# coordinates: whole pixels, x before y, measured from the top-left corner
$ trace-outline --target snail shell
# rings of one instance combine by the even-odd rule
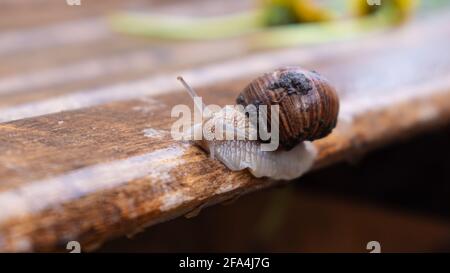
[[[298,67],[285,67],[263,75],[252,81],[240,94],[236,100],[238,104],[246,105],[253,104],[254,106],[279,104],[280,113],[279,120],[280,124],[279,131],[280,146],[284,149],[288,150],[293,148],[299,143],[306,140],[312,141],[327,136],[333,129],[336,125],[339,108],[339,100],[335,90],[326,79],[316,72],[312,72]],[[268,127],[270,130],[270,108],[268,108]]]

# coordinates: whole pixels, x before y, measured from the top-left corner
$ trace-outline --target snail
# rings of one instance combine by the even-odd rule
[[[297,67],[283,67],[254,79],[238,96],[236,101],[242,108],[225,107],[215,112],[210,111],[206,108],[206,117],[203,123],[192,126],[188,132],[189,135],[201,132],[205,138],[194,141],[213,157],[221,161],[232,171],[247,169],[256,177],[266,177],[277,179],[290,180],[300,176],[312,167],[317,152],[311,141],[328,136],[336,125],[339,108],[339,101],[336,91],[327,80],[315,71],[310,71]],[[274,152],[263,148],[267,140],[260,137],[261,123],[257,123],[249,117],[255,113],[260,121],[261,109],[265,109],[267,120],[267,129],[278,134],[278,136],[270,135],[279,138],[279,145]],[[204,106],[195,102],[196,93],[182,78],[178,77],[194,101],[195,106],[201,110]],[[223,138],[217,137],[217,130],[220,137],[223,133],[230,134],[235,138]],[[250,107],[251,111],[243,111],[242,107]]]

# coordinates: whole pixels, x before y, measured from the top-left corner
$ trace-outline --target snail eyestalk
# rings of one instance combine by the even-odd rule
[[[184,80],[182,76],[178,76],[177,79],[178,80],[180,81],[185,88],[188,93],[192,99],[196,108],[201,112],[202,114],[204,110],[206,116],[210,116],[212,114],[211,113],[208,108],[204,105],[201,100],[194,99],[196,98],[200,98],[199,96],[193,88]]]
[[[190,86],[187,83],[183,78],[182,76],[178,76],[177,79],[178,80],[181,82],[188,92],[189,94],[192,98],[197,97],[198,97],[198,95],[194,89]]]

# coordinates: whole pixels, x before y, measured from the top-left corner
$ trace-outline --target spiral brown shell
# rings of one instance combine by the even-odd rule
[[[240,94],[237,99],[237,103],[245,106],[252,104],[258,107],[262,105],[268,105],[268,124],[270,130],[270,105],[278,104],[280,106],[279,131],[280,147],[288,151],[303,140],[313,140],[325,137],[330,133],[336,125],[339,108],[339,100],[335,90],[326,79],[316,72],[307,70],[297,67],[285,67],[263,75],[252,81]]]

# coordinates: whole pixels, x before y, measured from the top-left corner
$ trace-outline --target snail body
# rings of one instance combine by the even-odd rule
[[[210,113],[204,122],[193,126],[191,132],[198,133],[200,129],[206,138],[195,141],[214,158],[218,159],[232,171],[247,169],[256,177],[267,177],[286,180],[298,177],[311,168],[317,153],[311,141],[328,135],[336,125],[339,108],[339,101],[335,90],[325,79],[316,72],[312,72],[296,67],[285,67],[257,78],[248,85],[240,94],[236,100],[238,104],[246,106],[253,105],[258,108],[262,105],[279,105],[279,124],[270,124],[272,112],[268,111],[269,128],[279,125],[279,148],[273,152],[262,149],[263,141],[257,138],[258,125],[249,121],[245,113],[235,109],[226,107],[215,113]],[[217,138],[216,131],[220,126],[224,134],[230,133],[237,138],[231,141],[226,138]],[[183,79],[179,78],[185,86],[192,97],[196,96],[195,92],[185,83]],[[203,129],[208,123],[207,130]]]
[[[267,177],[279,180],[288,180],[299,177],[311,168],[317,153],[315,148],[312,143],[307,141],[299,144],[289,151],[279,150],[272,152],[262,151],[260,143],[256,141],[222,141],[214,144],[208,143],[206,149],[231,170],[236,171],[247,169],[256,177]]]
[[[189,135],[196,134],[202,131],[204,138],[195,142],[201,147],[210,154],[211,157],[220,161],[229,169],[233,171],[237,171],[247,169],[256,177],[268,177],[279,180],[289,180],[300,176],[310,169],[317,153],[313,144],[309,141],[305,141],[297,145],[292,149],[288,151],[283,149],[279,149],[272,152],[264,151],[261,146],[262,143],[256,140],[256,128],[249,122],[245,122],[245,115],[239,111],[234,111],[228,115],[225,114],[233,109],[225,107],[221,111],[214,113],[202,124],[193,125],[188,133]],[[216,139],[215,128],[224,124],[223,131],[223,136],[228,132],[232,132],[237,140],[232,140]],[[208,122],[212,125],[204,127]]]

